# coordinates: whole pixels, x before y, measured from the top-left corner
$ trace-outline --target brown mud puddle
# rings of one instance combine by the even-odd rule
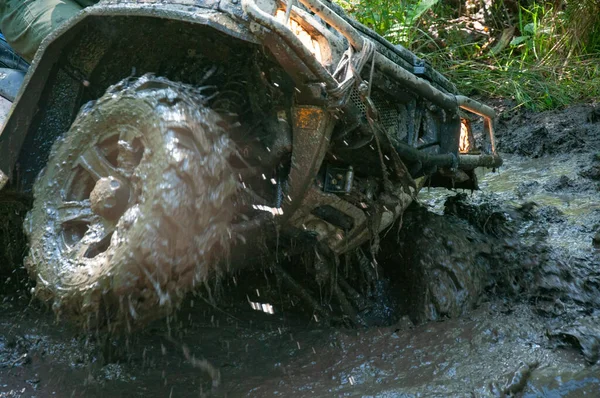
[[[504,147],[520,155],[534,154],[535,159],[509,155],[499,174],[481,174],[482,192],[469,197],[474,204],[502,203],[503,219],[520,218],[514,249],[515,262],[511,262],[511,245],[492,274],[503,275],[515,284],[514,292],[488,286],[470,310],[457,318],[415,325],[405,316],[392,326],[360,329],[329,328],[293,309],[284,309],[257,294],[266,282],[238,275],[246,291],[257,291],[251,300],[273,305],[274,315],[253,310],[258,307],[235,295],[215,309],[198,298],[190,299],[176,317],[154,323],[142,331],[115,340],[73,330],[30,301],[27,293],[6,293],[0,297],[0,397],[132,397],[264,396],[459,397],[563,397],[600,396],[600,326],[600,251],[593,245],[593,237],[600,229],[600,192],[594,171],[596,155],[582,147],[570,131],[565,142],[549,123],[537,119],[524,122],[547,126],[503,137],[516,141],[522,134],[526,139]],[[448,191],[424,191],[420,201],[439,214],[443,214]],[[531,147],[531,138],[540,130],[552,145]],[[579,121],[590,133],[582,138],[589,145],[596,135],[588,122]],[[529,266],[519,258],[530,247],[535,255]],[[570,155],[550,153],[558,145],[574,149]],[[485,219],[477,226],[485,232],[494,225]],[[514,268],[526,264],[522,273]]]
[[[127,341],[113,341],[103,350],[60,326],[55,326],[49,316],[31,308],[24,312],[19,308],[9,311],[4,307],[0,328],[0,396],[12,397],[47,396],[115,396],[189,397],[207,394],[214,396],[408,396],[471,397],[504,396],[499,392],[508,391],[520,368],[527,364],[534,369],[523,383],[522,396],[575,397],[600,392],[600,367],[587,365],[576,351],[554,349],[545,334],[545,327],[527,305],[512,306],[497,302],[486,304],[464,318],[414,327],[408,322],[391,327],[362,330],[319,329],[278,320],[253,319],[255,326],[213,313],[186,310],[191,319],[186,327],[171,327],[171,338],[164,322]],[[214,390],[209,375],[184,357],[187,346],[191,356],[205,359],[221,371],[221,385]]]
[[[597,311],[593,306],[571,304],[567,297],[551,306],[559,307],[557,315],[541,316],[539,308],[526,300],[487,296],[472,312],[455,319],[415,326],[405,317],[391,327],[350,330],[324,327],[295,312],[282,312],[276,305],[274,315],[253,311],[250,304],[238,302],[224,303],[216,310],[195,298],[171,322],[160,321],[132,336],[101,343],[90,334],[78,334],[23,298],[7,294],[0,310],[0,397],[109,396],[191,397],[198,396],[280,396],[485,397],[517,395],[527,397],[563,397],[596,396],[600,391],[600,366],[590,364],[581,354],[576,338],[567,336],[558,342],[548,336],[557,321],[561,326]],[[591,232],[581,226],[591,222],[589,200],[597,200],[598,194],[593,192],[586,202],[575,194],[569,204],[582,203],[580,210],[566,209],[560,233],[586,236],[581,245],[566,251],[558,247],[557,253],[592,255]],[[521,159],[508,157],[506,169],[499,174],[486,174],[481,181],[505,200],[517,202],[521,177],[511,184],[513,171],[523,174]],[[197,365],[203,359],[220,372],[219,386],[215,388],[206,367]],[[430,192],[421,199],[436,209],[441,199]],[[554,178],[540,174],[533,174],[535,181]],[[541,188],[527,195],[546,195]],[[261,285],[246,287],[252,291]]]

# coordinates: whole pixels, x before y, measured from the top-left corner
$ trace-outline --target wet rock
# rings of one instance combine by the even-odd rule
[[[600,358],[600,317],[588,316],[567,325],[548,331],[548,336],[560,346],[570,346],[579,349],[585,358],[590,364],[594,364],[598,362]]]

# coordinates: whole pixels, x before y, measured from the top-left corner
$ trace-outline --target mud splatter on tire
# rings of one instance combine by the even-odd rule
[[[231,201],[237,186],[227,162],[232,146],[227,137],[223,120],[206,106],[206,100],[190,87],[147,75],[134,81],[126,80],[110,88],[98,101],[83,107],[69,131],[55,143],[46,168],[39,177],[34,188],[35,202],[25,224],[31,248],[25,264],[31,276],[36,279],[35,296],[51,305],[58,315],[64,315],[90,328],[107,326],[111,330],[142,325],[171,311],[196,284],[214,273],[219,256],[226,252],[233,211]]]

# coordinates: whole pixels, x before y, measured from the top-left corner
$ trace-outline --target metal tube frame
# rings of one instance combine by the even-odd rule
[[[331,74],[322,66],[302,43],[293,33],[293,32],[275,18],[259,8],[254,0],[242,0],[242,7],[249,17],[256,21],[261,25],[277,33],[284,40],[315,76],[323,81],[328,89],[336,88],[338,84]]]
[[[492,153],[494,155],[496,155],[496,150],[494,130],[494,121],[496,117],[495,111],[490,107],[486,105],[480,103],[465,96],[460,95],[455,97],[460,108],[483,117],[486,129],[487,129],[490,141]]]
[[[427,81],[416,76],[395,63],[385,56],[376,51],[374,57],[376,66],[412,91],[444,109],[454,113],[460,108],[483,117],[486,128],[488,132],[491,145],[492,157],[497,160],[492,164],[502,164],[500,159],[496,152],[494,129],[495,111],[490,107],[465,96],[448,94],[441,91],[433,86]],[[337,83],[330,73],[316,60],[286,26],[282,24],[273,17],[263,11],[256,5],[255,0],[242,0],[242,4],[248,15],[258,23],[272,30],[283,38],[316,76],[322,79],[328,88],[336,87]],[[360,51],[364,45],[364,38],[356,29],[334,11],[319,0],[299,0],[299,1],[342,34],[356,51]],[[486,156],[486,164],[491,164]],[[470,160],[468,164],[474,164]]]
[[[380,53],[375,53],[375,63],[383,71],[396,77],[409,88],[438,105],[447,110],[454,111],[457,106],[464,110],[474,113],[484,118],[488,132],[492,149],[492,154],[496,155],[495,139],[493,128],[496,115],[494,110],[490,107],[467,97],[460,95],[456,96],[444,93],[434,87],[426,81],[416,76],[395,63]],[[364,44],[364,40],[361,34],[345,20],[319,0],[298,0],[341,33],[357,51],[361,50]]]

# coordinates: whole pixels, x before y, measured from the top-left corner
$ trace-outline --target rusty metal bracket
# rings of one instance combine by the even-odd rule
[[[456,96],[457,102],[460,108],[480,116],[484,118],[484,130],[487,131],[490,140],[491,148],[492,155],[497,156],[496,150],[494,130],[494,122],[496,117],[496,113],[491,107],[487,106],[465,96],[460,95]]]
[[[355,247],[367,240],[370,235],[368,225],[368,220],[365,214],[362,210],[337,196],[337,195],[323,192],[313,185],[308,191],[302,203],[301,210],[295,213],[289,223],[296,228],[314,233],[319,241],[322,241],[336,253],[342,253],[346,251],[350,248]],[[314,209],[323,206],[330,206],[353,219],[353,225],[351,229],[346,231],[320,218],[312,213]]]
[[[385,195],[379,205],[383,210],[368,217],[364,210],[355,206],[338,195],[323,192],[315,186],[311,187],[303,200],[301,210],[295,213],[290,221],[291,225],[301,230],[312,232],[318,240],[324,243],[335,253],[340,254],[357,247],[370,239],[372,233],[379,233],[390,226],[405,210],[413,200],[412,196],[404,192],[402,185],[398,183],[392,191]],[[329,206],[352,219],[352,227],[346,230],[323,219],[312,213],[317,207]],[[376,227],[376,232],[369,227]]]
[[[325,175],[325,180],[323,186],[323,191],[330,193],[350,193],[352,188],[354,176],[354,171],[352,166],[345,168],[328,166]]]
[[[322,107],[307,105],[297,105],[292,108],[292,128],[293,134],[291,168],[288,181],[288,188],[284,199],[283,208],[284,213],[280,220],[285,221],[289,220],[301,205],[308,190],[315,182],[315,178],[321,166],[330,143],[330,139],[336,122],[331,113]]]
[[[336,253],[342,253],[367,241],[371,235],[370,225],[374,222],[368,218],[364,210],[352,204],[335,194],[323,192],[316,184],[316,177],[329,146],[331,136],[336,120],[326,108],[309,105],[297,105],[292,108],[292,122],[293,136],[291,168],[289,174],[287,188],[282,206],[283,214],[277,219],[280,225],[290,225],[299,229],[313,232],[322,241]],[[392,191],[394,199],[389,201],[392,207],[383,206],[383,211],[375,216],[380,218],[374,225],[379,225],[379,231],[389,226],[404,210],[413,199],[411,194],[406,193],[402,184],[398,184]],[[316,207],[330,206],[352,219],[352,227],[346,230],[323,219],[313,213]]]

